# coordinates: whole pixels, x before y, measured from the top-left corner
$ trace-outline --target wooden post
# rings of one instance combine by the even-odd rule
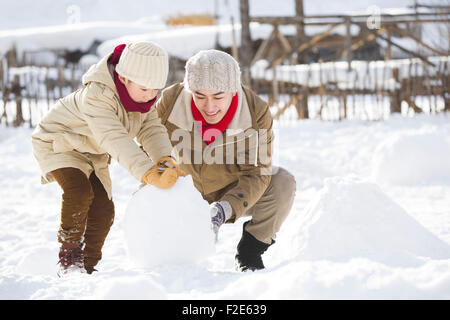
[[[347,117],[347,94],[344,90],[342,97],[344,112],[343,118],[346,119]]]
[[[309,90],[309,86],[311,74],[311,68],[309,65],[308,69],[306,85],[305,92],[302,96],[302,114],[303,114],[305,119],[309,119],[309,110],[308,106]]]
[[[3,75],[5,74],[3,73],[8,71],[6,70],[7,71],[4,70],[3,59],[0,59],[0,89],[2,93],[3,107],[3,111],[0,117],[0,125],[2,120],[4,117],[6,126],[8,125],[7,121],[6,108],[7,98],[8,92],[7,94],[5,79]]]
[[[297,48],[304,43],[306,43],[306,38],[304,25],[304,21],[303,20],[297,24],[296,30],[297,29],[296,45],[295,45]],[[303,0],[295,0],[295,7],[296,17],[299,18],[303,19],[304,15],[303,4]],[[301,64],[306,62],[306,56],[305,51],[297,56],[297,62]]]
[[[319,62],[319,83],[320,81],[319,87],[320,103],[320,107],[318,112],[318,116],[319,114],[321,120],[323,120],[322,115],[324,104],[324,92],[325,92],[323,84],[322,71],[322,60],[320,57]]]
[[[59,98],[62,98],[63,96],[63,89],[65,82],[65,76],[63,66],[59,65],[58,68],[58,80]]]
[[[240,62],[242,73],[243,83],[247,86],[251,87],[250,65],[252,58],[252,48],[249,23],[250,22],[249,13],[249,0],[240,0],[240,7],[241,29],[241,35],[240,58]]]
[[[345,46],[347,51],[347,55],[346,59],[348,64],[348,71],[351,71],[352,53],[352,43],[351,26],[351,22],[350,17],[346,17],[345,21],[346,25],[346,35]]]
[[[24,122],[22,110],[22,99],[21,92],[22,90],[20,80],[20,76],[15,74],[13,82],[11,85],[11,91],[14,95],[14,96],[16,103],[16,117],[14,121],[13,120],[13,125],[16,127],[20,126]],[[14,45],[10,53],[10,64],[9,62],[10,67],[18,67],[19,63],[17,57],[17,51],[15,46]]]
[[[4,84],[4,80],[3,73],[4,73],[3,66],[3,60],[4,59],[0,58],[0,90],[3,91]]]
[[[16,128],[24,123],[22,107],[22,89],[20,81],[20,76],[15,74],[14,79],[14,80],[12,84],[12,91],[14,95],[16,103],[16,117],[13,123],[13,124]]]
[[[294,101],[296,107],[298,118],[299,119],[308,119],[309,117],[309,115],[307,103],[307,95],[302,93],[301,93],[297,95]]]
[[[442,93],[444,100],[444,111],[450,112],[450,95],[449,88],[450,84],[449,77],[449,66],[448,68],[449,63],[445,60],[441,77],[442,85],[443,92]]]
[[[268,103],[269,107],[273,106],[274,104],[274,102],[273,95],[269,94],[268,97]]]
[[[390,28],[388,28],[386,29],[387,33],[387,38],[388,40],[385,55],[385,61],[391,60],[392,52],[391,40],[392,32]]]
[[[399,78],[399,71],[397,67],[394,67],[392,71],[394,82],[395,80],[395,86],[394,90],[391,94],[391,113],[401,113],[401,103],[400,88],[397,88],[397,84],[399,84],[400,83]]]

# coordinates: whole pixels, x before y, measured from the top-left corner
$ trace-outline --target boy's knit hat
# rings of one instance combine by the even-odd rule
[[[184,85],[186,89],[192,92],[199,90],[216,90],[224,92],[237,92],[241,85],[240,76],[241,72],[238,62],[230,55],[222,51],[210,49],[212,50],[202,50],[190,58],[187,62],[185,68],[185,72]]]
[[[118,74],[146,88],[153,89],[163,89],[167,80],[169,65],[167,52],[163,48],[152,42],[138,42],[129,44],[126,46],[115,69]]]

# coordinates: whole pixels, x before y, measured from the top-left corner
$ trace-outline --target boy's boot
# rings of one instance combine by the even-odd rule
[[[74,272],[84,273],[87,271],[84,269],[83,256],[83,245],[76,243],[63,243],[60,248],[59,255],[59,261],[60,267],[57,273],[60,277],[69,273]]]

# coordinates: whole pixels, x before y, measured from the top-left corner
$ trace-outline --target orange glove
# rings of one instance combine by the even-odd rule
[[[146,184],[151,184],[159,188],[163,189],[167,189],[173,186],[179,176],[184,176],[187,174],[177,167],[175,163],[171,157],[163,157],[151,168],[145,173],[141,181]]]

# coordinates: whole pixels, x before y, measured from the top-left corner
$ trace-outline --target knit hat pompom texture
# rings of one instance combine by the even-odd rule
[[[211,49],[213,50],[202,50],[190,58],[187,62],[185,68],[185,72],[184,85],[186,89],[192,92],[199,90],[215,90],[223,92],[237,92],[241,85],[240,77],[241,73],[238,62],[230,55],[222,51]]]
[[[163,48],[152,42],[138,42],[129,44],[126,46],[115,69],[118,74],[146,88],[153,89],[160,89],[164,88],[166,83],[169,69],[168,54]]]

